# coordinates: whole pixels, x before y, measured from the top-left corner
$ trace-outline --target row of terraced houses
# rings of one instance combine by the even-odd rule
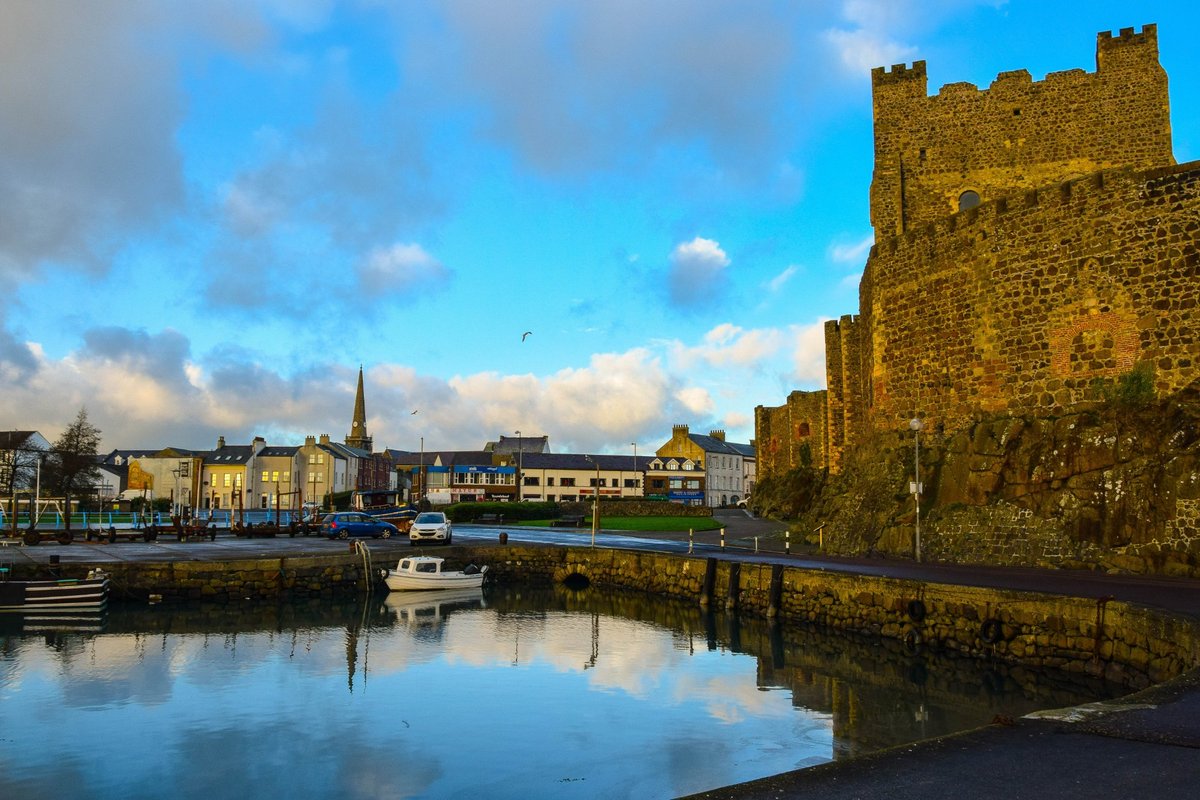
[[[101,457],[97,495],[106,500],[130,495],[169,499],[176,510],[299,508],[304,503],[315,502],[329,508],[334,497],[351,491],[387,494],[412,502],[424,500],[435,506],[467,501],[540,501],[567,502],[593,499],[644,498],[715,507],[742,504],[754,487],[756,467],[754,445],[728,442],[723,431],[714,430],[705,435],[691,433],[687,425],[674,425],[670,439],[651,453],[638,454],[634,444],[629,455],[601,455],[551,452],[547,436],[502,436],[478,450],[374,450],[367,429],[361,370],[350,434],[340,443],[325,435],[307,437],[303,445],[270,445],[260,436],[245,444],[229,444],[220,436],[214,449],[201,451],[177,447],[140,450],[117,449]],[[8,432],[10,441],[42,439],[36,432]],[[20,449],[14,447],[9,456],[19,458]]]

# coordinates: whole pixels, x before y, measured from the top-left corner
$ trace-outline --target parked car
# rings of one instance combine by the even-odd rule
[[[422,512],[414,520],[409,530],[410,544],[415,545],[420,541],[426,541],[443,542],[450,545],[452,539],[452,524],[443,512]]]
[[[355,537],[388,538],[399,533],[398,529],[390,523],[360,512],[339,512],[323,516],[321,523],[321,533],[331,539],[345,539]]]

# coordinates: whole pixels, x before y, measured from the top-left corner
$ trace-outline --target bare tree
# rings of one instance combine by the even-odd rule
[[[65,509],[66,530],[70,530],[71,496],[94,487],[99,477],[97,457],[102,432],[89,422],[85,408],[81,408],[75,420],[51,447],[51,460],[48,465],[50,482],[64,499]]]

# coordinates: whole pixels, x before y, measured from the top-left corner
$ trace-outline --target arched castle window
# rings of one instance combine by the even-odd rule
[[[968,190],[959,195],[958,204],[959,211],[962,211],[979,206],[981,202],[980,194],[972,190]]]
[[[797,434],[800,436],[810,436],[810,424],[807,422],[801,422],[798,427]]]

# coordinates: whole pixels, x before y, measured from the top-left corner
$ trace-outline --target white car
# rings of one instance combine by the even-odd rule
[[[422,512],[414,520],[409,530],[410,545],[415,545],[420,541],[442,542],[448,544],[452,541],[452,524],[443,512]]]

